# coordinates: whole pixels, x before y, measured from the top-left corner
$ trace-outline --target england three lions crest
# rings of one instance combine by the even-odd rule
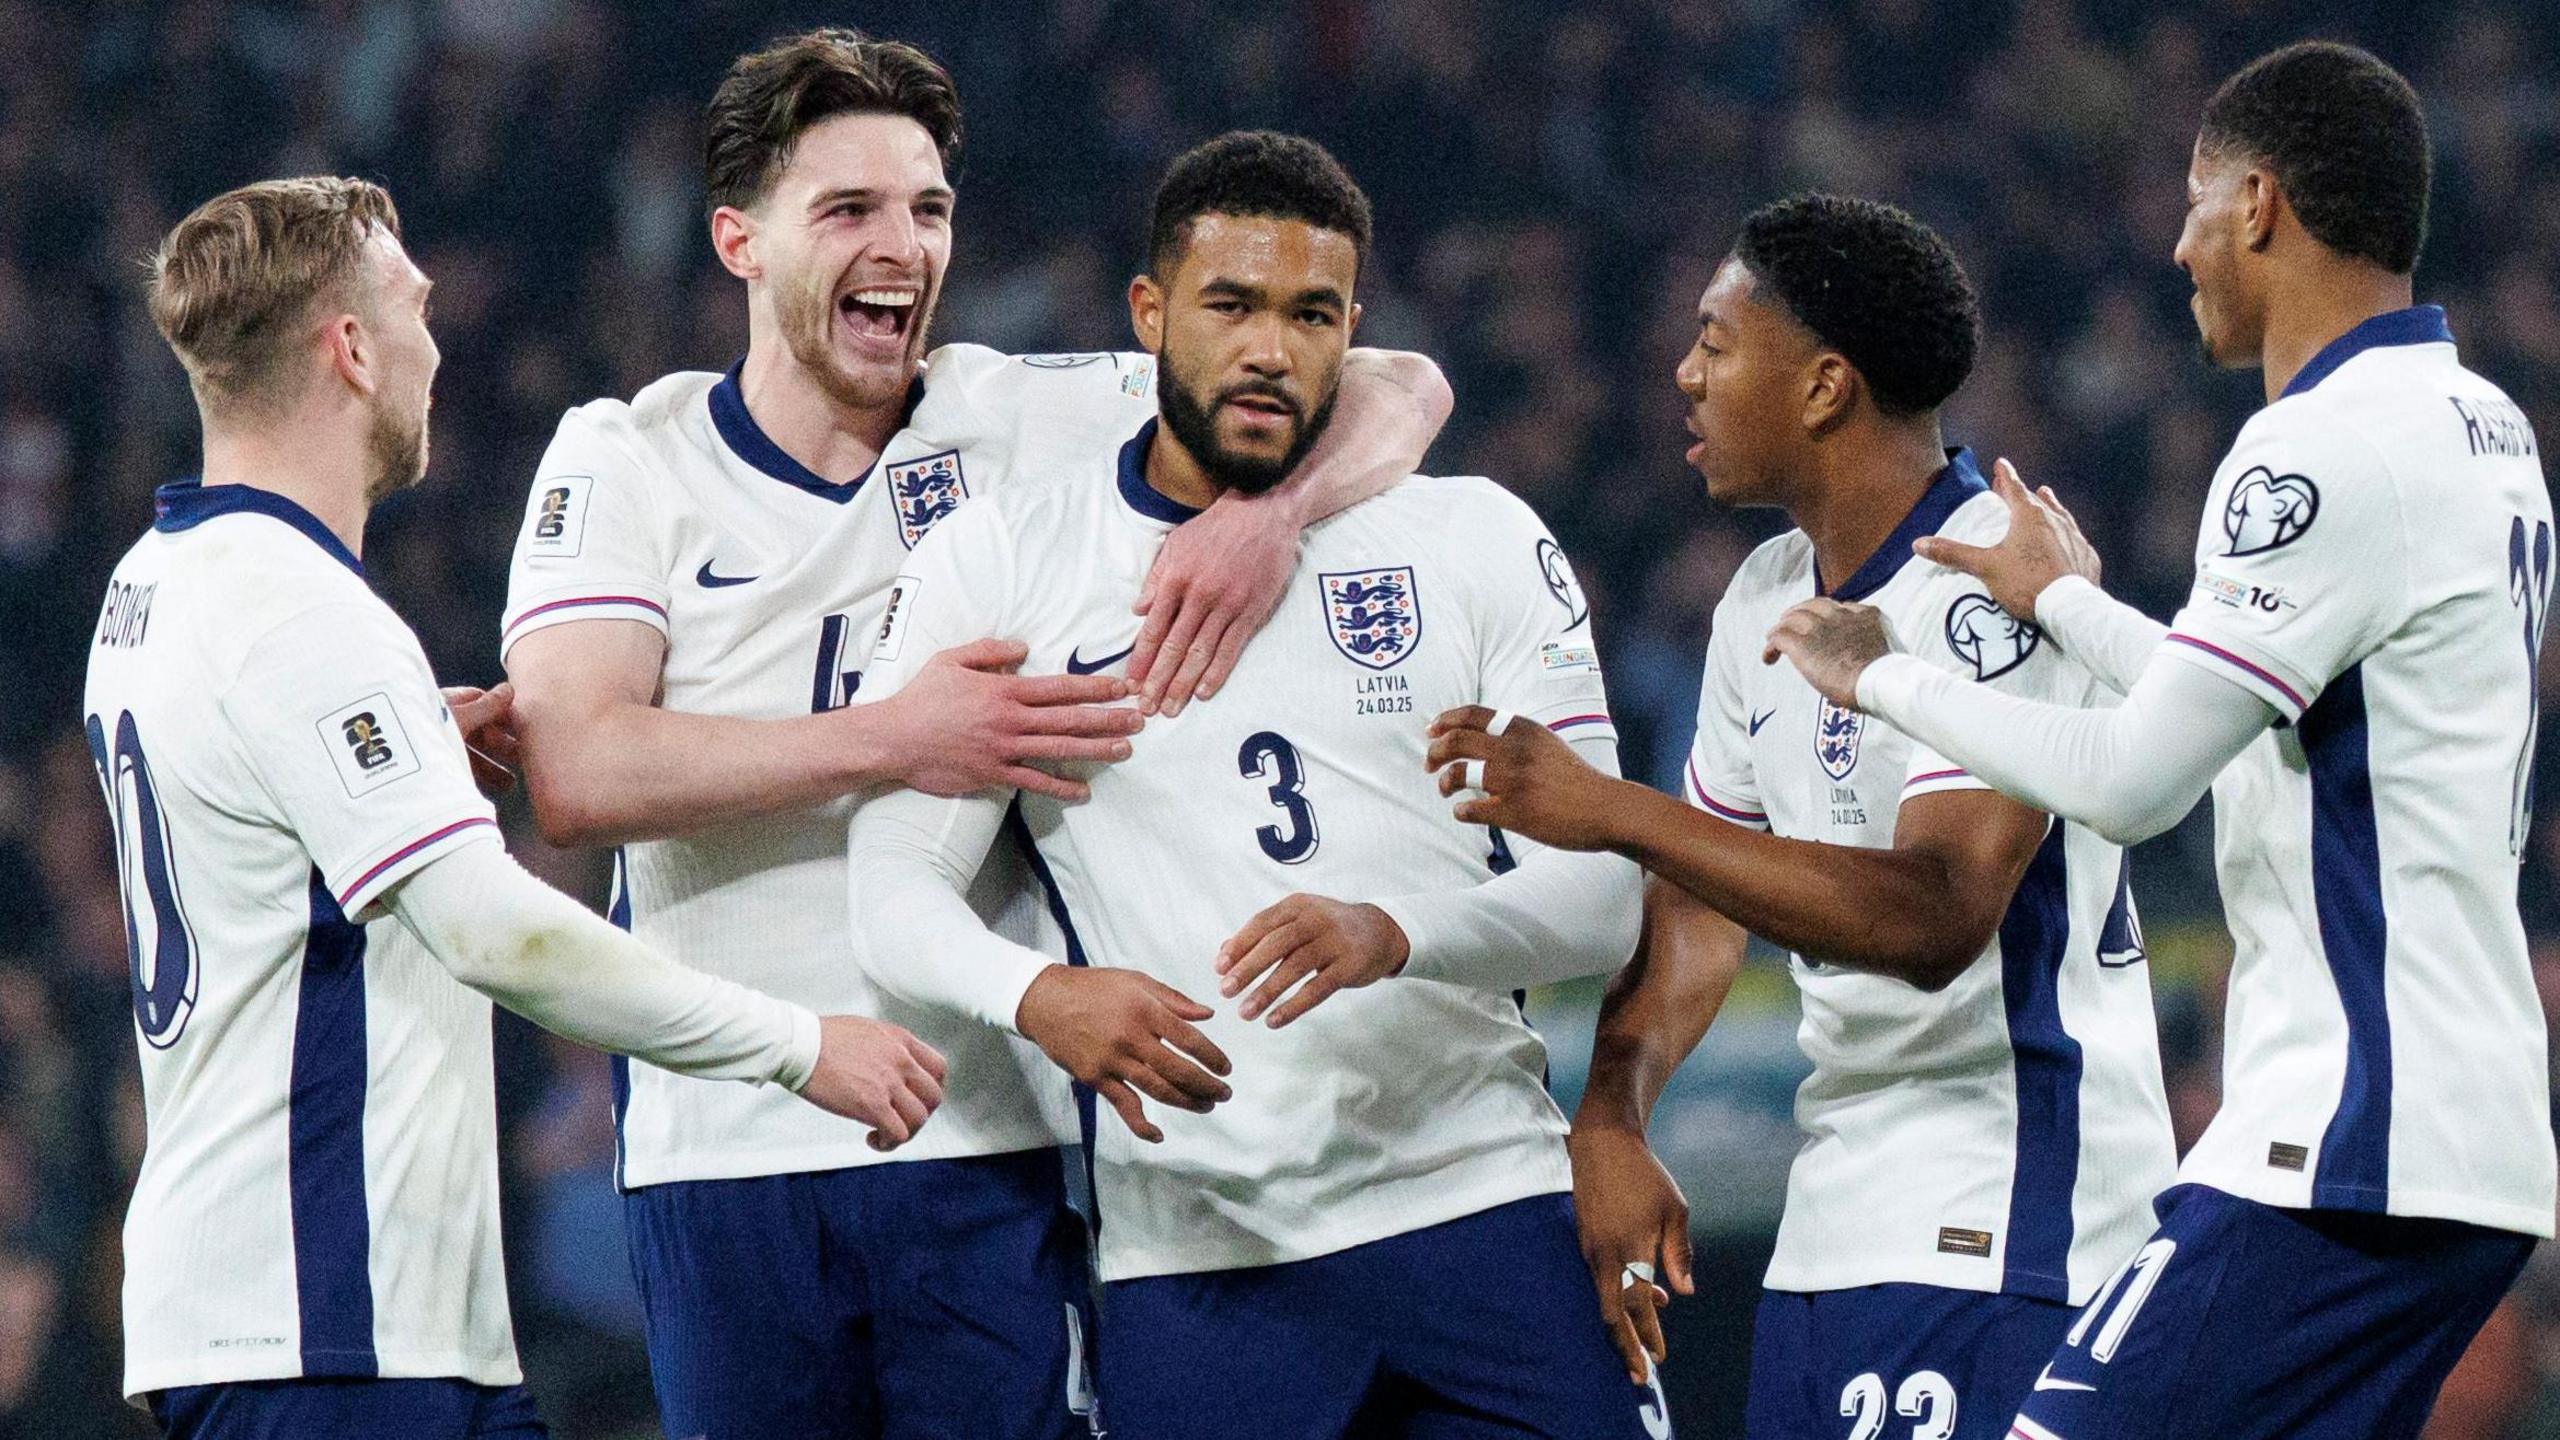
[[[1390,669],[1411,653],[1418,643],[1422,623],[1412,566],[1320,574],[1330,637],[1339,651],[1352,660],[1374,670]]]
[[[1825,697],[1819,707],[1815,737],[1817,757],[1825,773],[1836,781],[1846,779],[1857,766],[1865,719],[1864,713],[1837,706]]]
[[[903,544],[911,551],[937,522],[948,516],[968,495],[957,450],[953,450],[888,465],[885,472]]]

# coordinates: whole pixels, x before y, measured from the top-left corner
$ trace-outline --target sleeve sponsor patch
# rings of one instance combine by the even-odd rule
[[[387,692],[378,692],[331,712],[316,723],[317,732],[350,798],[360,798],[420,769],[420,762]]]
[[[2318,489],[2308,477],[2297,474],[2276,475],[2267,466],[2253,466],[2235,483],[2227,499],[2221,522],[2227,539],[2226,556],[2236,558],[2276,550],[2302,537],[2317,517],[2320,501]]]
[[[1542,644],[1539,654],[1541,668],[1549,674],[1568,674],[1597,673],[1600,668],[1596,649],[1588,645],[1569,645],[1553,641]]]
[[[564,475],[542,478],[535,487],[524,548],[529,555],[551,558],[568,558],[580,555],[592,477],[587,475]]]
[[[897,659],[902,650],[904,637],[922,581],[916,576],[900,575],[894,581],[888,592],[881,622],[874,643],[872,659],[875,664],[891,662]]]

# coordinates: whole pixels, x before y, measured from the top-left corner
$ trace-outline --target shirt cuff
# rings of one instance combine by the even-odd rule
[[[1900,717],[1908,714],[1923,686],[1946,673],[1913,655],[1897,653],[1878,658],[1863,669],[1855,691],[1856,708],[1907,730],[1911,727],[1900,723]]]
[[[1369,902],[1388,915],[1406,937],[1408,956],[1398,975],[1402,978],[1451,980],[1442,970],[1446,957],[1439,952],[1446,947],[1439,943],[1449,929],[1446,918],[1451,907],[1469,902],[1468,890],[1425,892]]]
[[[820,1019],[815,1012],[804,1006],[790,1005],[791,1030],[781,1065],[772,1076],[772,1081],[795,1093],[800,1093],[812,1076],[821,1053],[822,1031]]]

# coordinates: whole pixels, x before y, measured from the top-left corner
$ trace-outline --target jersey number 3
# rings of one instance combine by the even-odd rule
[[[175,1045],[199,997],[195,939],[179,895],[169,832],[135,722],[129,712],[119,716],[111,745],[100,717],[86,718],[87,741],[111,816],[128,944],[129,973],[135,1017],[144,1041],[162,1050]]]
[[[1267,792],[1270,802],[1285,813],[1286,827],[1271,823],[1256,828],[1256,839],[1267,856],[1281,864],[1298,864],[1313,854],[1321,840],[1314,811],[1303,792],[1304,770],[1298,750],[1284,737],[1267,730],[1249,736],[1238,751],[1239,772],[1248,779],[1269,781]]]

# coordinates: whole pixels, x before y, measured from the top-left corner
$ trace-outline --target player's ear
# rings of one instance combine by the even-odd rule
[[[374,349],[358,315],[343,312],[331,316],[322,326],[320,340],[331,370],[344,383],[360,395],[371,396],[379,386],[374,367]]]
[[[1152,354],[1161,353],[1164,325],[1165,293],[1153,276],[1141,273],[1130,281],[1128,300],[1133,331],[1141,349]]]
[[[2286,202],[2271,170],[2263,166],[2252,166],[2242,178],[2242,201],[2240,217],[2240,239],[2244,248],[2253,252],[2264,251],[2272,241],[2278,215]]]
[[[711,238],[716,256],[726,271],[743,280],[761,279],[762,268],[752,250],[757,226],[753,216],[737,207],[723,206],[714,210],[710,218]]]
[[[1357,329],[1363,313],[1363,307],[1355,302],[1350,306],[1346,316],[1345,327],[1346,343],[1355,342]]]
[[[1862,382],[1845,357],[1834,351],[1825,350],[1816,354],[1806,370],[1802,422],[1807,435],[1817,436],[1827,433],[1847,418]]]

